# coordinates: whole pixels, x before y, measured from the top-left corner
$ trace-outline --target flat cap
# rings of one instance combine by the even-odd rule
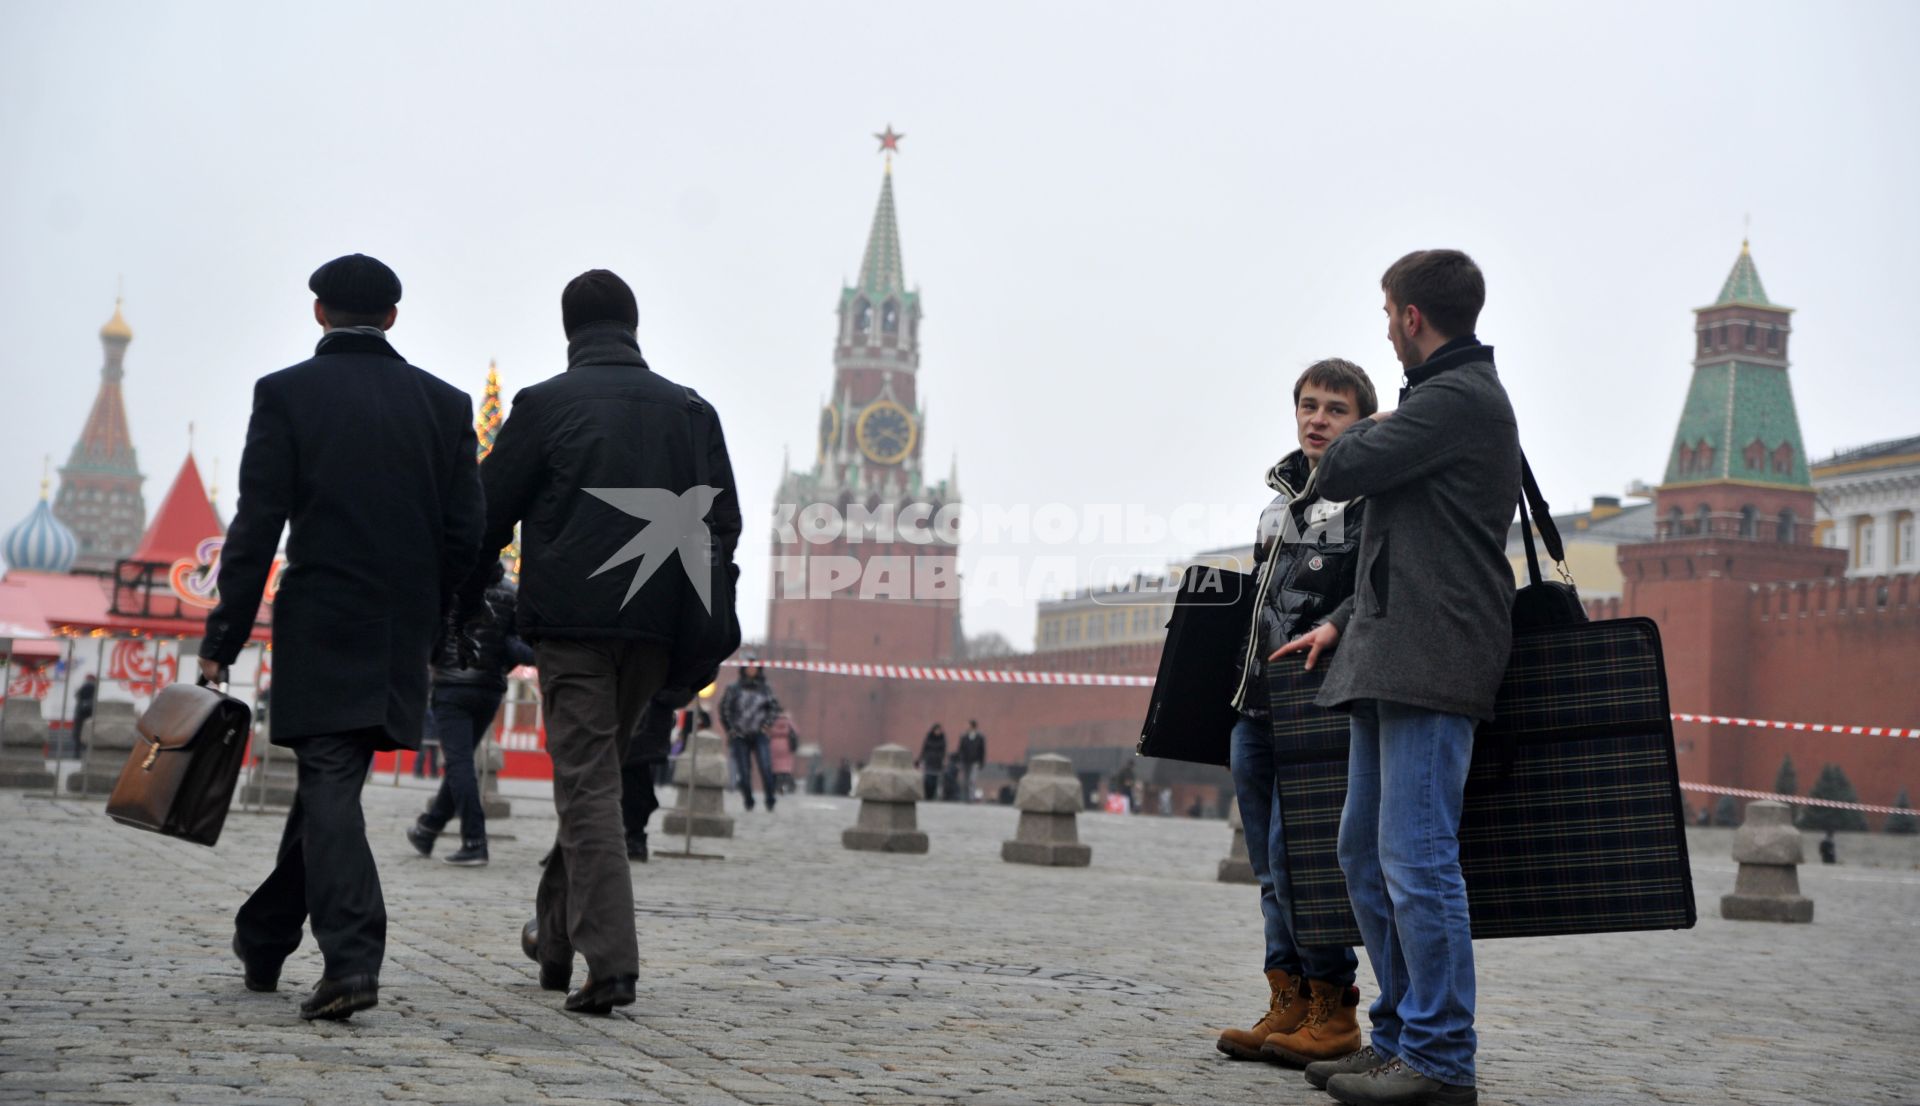
[[[349,312],[369,314],[383,312],[397,304],[402,296],[401,282],[395,273],[379,260],[363,254],[355,253],[331,260],[314,271],[309,281],[309,288],[323,305]]]

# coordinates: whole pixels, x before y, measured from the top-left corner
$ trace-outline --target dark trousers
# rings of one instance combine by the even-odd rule
[[[926,801],[935,801],[938,795],[941,778],[940,769],[925,769],[923,775],[924,797]]]
[[[770,810],[775,803],[776,786],[771,764],[771,745],[769,736],[763,733],[729,739],[729,749],[737,781],[748,809],[752,809],[754,802],[751,784],[754,764],[757,760],[765,796]]]
[[[421,822],[425,827],[439,833],[456,814],[459,818],[463,843],[486,840],[485,816],[474,758],[475,749],[496,716],[504,691],[476,685],[453,685],[433,688],[431,717],[445,758],[445,775]]]
[[[622,785],[622,818],[626,837],[630,841],[643,841],[646,836],[646,826],[651,816],[660,806],[655,788],[656,766],[661,763],[656,757],[638,755],[637,746],[624,758],[621,771]]]
[[[555,847],[541,877],[536,898],[541,962],[570,963],[575,952],[585,957],[590,977],[599,980],[639,974],[631,873],[626,853],[621,806],[621,769],[627,745],[645,705],[665,682],[668,662],[667,650],[655,644],[607,639],[547,640],[535,645],[545,716],[547,750],[553,762],[555,801],[559,825]]]
[[[344,734],[307,736],[292,748],[297,759],[297,788],[273,871],[242,906],[235,918],[240,947],[250,960],[276,963],[292,953],[300,944],[303,923],[309,923],[323,955],[328,979],[357,974],[378,974],[383,961],[386,915],[376,864],[366,836],[361,796],[380,731],[364,730]]]

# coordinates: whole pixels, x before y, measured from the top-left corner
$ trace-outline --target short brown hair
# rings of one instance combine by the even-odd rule
[[[1297,406],[1303,386],[1310,384],[1334,392],[1348,392],[1353,395],[1359,417],[1368,418],[1377,411],[1378,400],[1374,386],[1365,371],[1358,365],[1344,359],[1328,358],[1313,363],[1297,379],[1293,389],[1293,400]]]
[[[1473,333],[1485,301],[1485,284],[1482,272],[1469,256],[1458,250],[1434,249],[1411,252],[1392,264],[1382,277],[1381,287],[1395,305],[1416,307],[1436,332],[1448,338],[1463,337]]]

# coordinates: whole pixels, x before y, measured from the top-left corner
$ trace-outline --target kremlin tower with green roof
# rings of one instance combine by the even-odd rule
[[[1745,242],[1714,303],[1695,309],[1695,355],[1690,386],[1657,495],[1662,537],[1720,536],[1800,545],[1810,541],[1814,496],[1789,376],[1790,309],[1773,303],[1766,294],[1749,245]]]

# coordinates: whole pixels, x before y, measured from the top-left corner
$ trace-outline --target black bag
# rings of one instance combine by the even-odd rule
[[[1652,619],[1635,618],[1555,626],[1517,633],[1492,720],[1477,730],[1459,830],[1460,858],[1474,939],[1692,927],[1697,919],[1659,631]],[[1267,665],[1275,745],[1276,787],[1283,824],[1295,939],[1304,945],[1360,944],[1337,854],[1337,836],[1347,785],[1349,717],[1314,705],[1328,666],[1305,671],[1300,654]]]
[[[1586,622],[1587,616],[1571,577],[1566,571],[1563,544],[1547,504],[1523,454],[1522,459],[1522,493],[1519,500],[1519,521],[1528,564],[1530,583],[1516,591],[1511,610],[1512,628],[1516,631]],[[1532,532],[1536,526],[1550,558],[1560,566],[1561,580],[1543,580]]]
[[[197,685],[175,684],[161,689],[136,724],[141,740],[132,749],[108,801],[106,812],[116,822],[212,847],[220,836],[245,755],[252,714],[245,704],[210,687],[203,675]]]
[[[1196,565],[1185,570],[1167,627],[1168,631],[1141,736],[1135,750],[1139,755],[1223,766],[1230,764],[1231,734],[1239,715],[1231,703],[1238,676],[1238,652],[1251,621],[1256,597],[1251,575],[1230,570]]]
[[[664,687],[676,693],[685,692],[687,698],[716,681],[721,663],[738,649],[743,638],[735,607],[739,566],[729,559],[722,565],[720,549],[709,541],[707,564],[683,566],[690,577],[701,570],[708,572],[710,605],[704,605],[691,583],[684,591],[679,612],[679,624]],[[706,430],[706,403],[689,387],[686,392],[695,456],[696,484],[708,485],[712,476],[707,457],[711,446]]]

